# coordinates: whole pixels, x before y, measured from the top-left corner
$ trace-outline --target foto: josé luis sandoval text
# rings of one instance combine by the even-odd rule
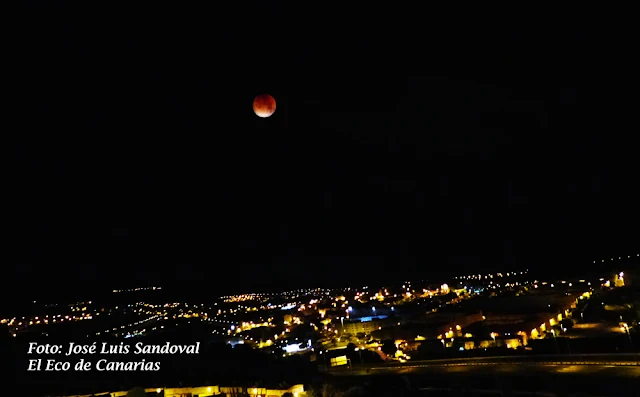
[[[189,345],[173,345],[169,342],[162,344],[145,345],[143,342],[137,342],[133,347],[133,354],[143,354],[147,355],[158,354],[199,354],[200,342]],[[83,345],[70,343],[66,356],[77,354],[129,354],[131,351],[131,346],[123,343],[117,344],[111,344],[103,342],[99,345],[96,343]]]

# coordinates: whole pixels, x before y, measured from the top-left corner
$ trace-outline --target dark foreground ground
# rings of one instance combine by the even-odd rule
[[[640,395],[640,367],[621,367],[589,365],[585,366],[558,365],[554,366],[514,365],[497,365],[495,366],[469,366],[418,368],[400,368],[392,374],[386,371],[367,376],[333,375],[332,383],[341,388],[360,386],[367,390],[368,395],[389,396],[415,395],[419,396],[472,396],[479,395],[530,396],[534,395],[549,396],[606,396],[619,397]]]

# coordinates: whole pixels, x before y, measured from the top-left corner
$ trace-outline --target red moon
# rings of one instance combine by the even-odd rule
[[[276,101],[271,95],[267,94],[263,94],[255,97],[253,104],[253,108],[254,112],[258,117],[265,118],[270,117],[275,112],[276,108]]]

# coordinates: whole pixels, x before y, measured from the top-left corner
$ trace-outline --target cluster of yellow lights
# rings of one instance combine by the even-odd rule
[[[617,259],[617,260],[621,260],[624,258],[621,256],[620,255]],[[616,259],[616,258],[611,257],[613,258],[610,258],[610,261],[615,261]],[[631,255],[627,255],[627,259],[629,259],[633,256]],[[637,256],[635,257],[640,257],[640,253],[635,255]],[[605,259],[602,259],[601,262],[604,263],[605,261]],[[593,263],[594,263],[598,262],[594,260]]]
[[[457,281],[458,279],[463,280],[482,280],[491,279],[495,277],[499,278],[506,277],[510,277],[527,274],[528,272],[528,268],[527,270],[518,272],[505,272],[507,273],[484,274],[486,275],[478,274],[464,276],[454,277]]]
[[[145,288],[140,287],[139,288],[123,289],[115,289],[114,288],[113,293],[132,292],[147,291],[160,290],[163,288],[161,287],[143,287]]]
[[[74,316],[65,315],[67,316],[59,315],[46,315],[42,317],[38,316],[27,318],[23,316],[20,320],[16,317],[9,319],[4,319],[0,321],[1,324],[6,324],[10,327],[15,327],[17,331],[21,327],[25,328],[29,326],[36,325],[54,323],[63,323],[63,322],[83,320],[92,319],[92,315],[90,314],[77,315],[79,316],[73,315]]]
[[[165,320],[182,318],[204,320],[232,324],[237,322],[230,319],[224,319],[227,315],[234,316],[243,313],[256,312],[260,310],[273,310],[283,308],[296,308],[300,311],[310,309],[316,310],[315,306],[320,300],[316,298],[310,299],[309,295],[330,295],[329,290],[315,289],[298,290],[279,294],[249,294],[226,297],[225,301],[235,303],[259,300],[265,302],[273,298],[302,298],[306,296],[305,304],[296,301],[278,304],[238,305],[236,309],[232,308],[217,310],[217,315],[210,317],[202,305],[192,305],[177,303],[169,303],[159,306],[152,305],[142,302],[109,309],[95,309],[88,307],[93,302],[80,302],[70,305],[71,315],[50,315],[27,318],[16,318],[0,320],[13,328],[14,337],[26,327],[43,324],[92,319],[101,314],[110,315],[119,310],[124,310],[146,317],[131,323],[107,329],[96,334],[106,333],[112,335],[128,335],[146,331],[144,324],[156,320]],[[268,326],[273,328],[272,318],[265,320],[260,317],[260,321],[243,322],[241,326],[237,327],[236,332],[240,332],[258,327]],[[140,288],[125,290],[113,290],[117,292],[138,291],[160,289],[160,287],[150,288]],[[345,307],[346,301],[345,296],[338,296],[337,301]],[[301,317],[295,317],[292,322],[297,325],[302,323]],[[172,314],[168,311],[172,309],[177,309]],[[153,327],[154,331],[159,327]]]
[[[138,321],[110,329],[105,330],[104,333],[114,334],[116,335],[129,334],[128,329],[136,327],[140,327],[139,326],[154,320],[160,319],[163,317],[159,315],[155,315],[148,318],[143,319]],[[144,329],[139,332],[145,332],[146,330]],[[100,335],[101,333],[99,332],[95,335]]]
[[[319,302],[317,298],[310,299],[309,295],[321,293],[329,298],[333,307],[348,310],[349,300],[337,290],[309,289],[304,289],[277,294],[247,294],[223,297],[224,303],[236,303],[235,308],[219,309],[213,317],[201,309],[203,305],[192,305],[193,309],[185,310],[177,303],[158,306],[141,303],[135,304],[131,310],[136,314],[148,316],[142,320],[103,331],[112,334],[116,332],[121,334],[127,333],[127,329],[133,328],[140,329],[142,325],[152,320],[174,318],[198,319],[231,324],[231,329],[225,329],[227,334],[236,334],[259,327],[274,327],[271,317],[267,320],[238,322],[229,319],[243,313],[273,310],[281,308],[295,308],[299,311],[309,310],[317,310],[321,317],[326,317],[326,309],[315,307]],[[82,302],[71,306],[71,311],[79,314],[37,317],[21,320],[17,318],[0,320],[17,331],[22,327],[60,322],[92,319],[101,312],[89,308],[90,302]],[[535,280],[532,284],[528,282],[510,282],[494,283],[491,279],[509,277],[527,274],[528,271],[472,275],[454,278],[462,280],[488,280],[488,288],[498,288],[531,285],[535,288],[546,286],[555,287],[554,283]],[[417,296],[409,281],[404,283],[403,290],[392,296],[410,301],[419,295],[423,297],[430,297],[436,294],[449,293],[449,286],[445,284],[433,291],[424,288]],[[372,300],[384,301],[390,294],[387,288],[383,288],[371,296],[367,287],[363,287],[365,291],[355,292],[354,299],[361,302]],[[453,338],[461,329],[459,324],[454,332],[453,328],[439,338]],[[617,287],[625,275],[621,272],[611,282],[607,280],[603,285],[608,286],[615,282]],[[114,292],[123,292],[161,289],[159,287],[152,287],[124,290],[114,290]],[[571,288],[574,282],[592,284],[584,280],[573,281],[562,280],[557,284],[565,284]],[[278,304],[266,303],[274,297],[280,299],[284,298],[289,302]],[[551,327],[563,318],[561,314],[556,318],[551,318],[548,322]],[[300,317],[291,317],[289,324],[302,324]],[[585,293],[577,299],[589,298],[591,293]],[[531,333],[534,338],[539,332],[535,328]],[[237,304],[250,301],[259,302],[255,304]],[[179,309],[170,315],[168,309]],[[547,326],[543,324],[539,327],[543,332]],[[491,333],[494,340],[498,333]],[[269,339],[265,344],[273,342]],[[343,292],[352,290],[346,288]],[[392,305],[389,299],[387,305]],[[289,332],[288,328],[284,333]]]
[[[265,301],[263,300],[277,297],[290,298],[298,298],[313,294],[317,294],[321,293],[325,294],[329,294],[331,290],[318,288],[314,288],[312,289],[299,289],[297,290],[279,293],[255,293],[236,295],[228,296],[224,296],[220,298],[226,303],[242,302],[243,301],[260,300]]]

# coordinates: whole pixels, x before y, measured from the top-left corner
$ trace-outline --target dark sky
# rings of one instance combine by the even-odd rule
[[[594,24],[581,26],[564,20],[529,23],[519,20],[427,14],[415,24],[416,10],[324,10],[298,5],[295,10],[270,1],[268,6],[243,5],[243,9],[174,9],[122,10],[111,15],[102,10],[53,7],[34,1],[12,38],[16,53],[11,57],[16,122],[4,181],[6,246],[5,250],[19,284],[36,288],[46,281],[63,287],[82,281],[110,284],[204,280],[225,288],[294,285],[420,277],[450,272],[516,269],[583,269],[602,256],[634,254],[639,245],[638,140],[628,87],[627,37],[623,31]],[[278,109],[270,119],[255,118],[251,108],[253,96],[266,92],[276,97]]]

